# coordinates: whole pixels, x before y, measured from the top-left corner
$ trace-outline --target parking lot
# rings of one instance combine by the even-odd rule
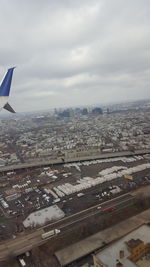
[[[7,237],[15,234],[19,231],[23,231],[23,222],[26,218],[31,213],[57,204],[60,209],[64,212],[66,216],[87,208],[130,191],[150,182],[150,176],[149,159],[143,157],[143,156],[126,157],[110,159],[89,161],[60,165],[52,165],[48,167],[14,171],[0,175],[0,216],[2,220],[1,227],[3,233],[5,233],[4,229],[7,228]],[[125,172],[132,171],[135,167],[139,169],[135,170],[131,175],[121,175]],[[13,222],[14,227],[11,227],[11,222]],[[6,238],[5,234],[0,238]],[[140,168],[146,168],[141,170]]]

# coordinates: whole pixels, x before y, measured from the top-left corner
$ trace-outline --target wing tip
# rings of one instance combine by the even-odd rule
[[[8,111],[12,113],[16,113],[12,107],[11,107],[9,103],[6,103],[3,108]]]

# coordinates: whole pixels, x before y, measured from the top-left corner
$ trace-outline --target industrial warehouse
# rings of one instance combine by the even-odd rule
[[[148,125],[146,118],[150,115],[147,106],[141,106],[146,115],[141,111],[130,111],[126,108],[125,113],[107,114],[96,114],[90,113],[77,118],[76,111],[68,118],[60,118],[60,114],[46,115],[39,116],[33,115],[12,120],[0,121],[2,127],[0,149],[0,260],[1,267],[16,266],[42,266],[44,258],[44,266],[77,266],[90,267],[97,264],[108,264],[103,257],[99,256],[110,243],[134,230],[142,224],[148,224],[149,220],[150,164],[150,153]],[[134,119],[135,125],[131,125],[130,121],[126,123],[131,115]],[[115,264],[122,264],[120,258],[116,258]],[[137,235],[135,239],[143,240]]]

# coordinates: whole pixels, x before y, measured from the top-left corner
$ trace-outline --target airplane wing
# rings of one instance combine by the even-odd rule
[[[6,75],[4,77],[0,86],[0,108],[3,108],[9,111],[10,112],[15,113],[15,112],[12,107],[11,107],[7,101],[10,93],[11,84],[12,80],[13,72],[15,68],[16,67],[13,67],[8,69]]]

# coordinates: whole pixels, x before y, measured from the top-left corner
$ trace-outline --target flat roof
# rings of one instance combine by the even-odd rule
[[[62,267],[82,257],[91,253],[100,248],[104,245],[104,241],[108,243],[109,243],[127,234],[135,229],[145,223],[148,223],[150,220],[150,209],[139,214],[121,222],[111,227],[99,232],[84,239],[54,253]]]
[[[66,215],[65,214],[57,205],[53,205],[53,206],[48,207],[34,212],[29,215],[23,222],[24,227],[26,227],[26,228],[30,226],[33,227],[35,227],[39,225],[43,225],[48,221],[57,220],[62,218]]]
[[[136,239],[135,240],[139,239],[145,243],[148,243],[150,240],[150,227],[147,225],[142,225],[142,226],[135,230],[131,232],[117,241],[111,244],[107,247],[105,248],[101,251],[96,254],[96,257],[102,261],[105,264],[112,267],[116,267],[116,261],[119,260],[119,262],[123,264],[124,267],[133,267],[137,266],[136,264],[131,261],[127,258],[127,257],[132,254],[128,251],[127,246],[125,242],[127,242],[132,239]],[[119,254],[120,250],[123,250],[124,252],[124,257],[120,259]]]
[[[137,261],[137,266],[140,267],[149,267],[150,263],[149,257],[146,256],[142,258],[142,260]]]

